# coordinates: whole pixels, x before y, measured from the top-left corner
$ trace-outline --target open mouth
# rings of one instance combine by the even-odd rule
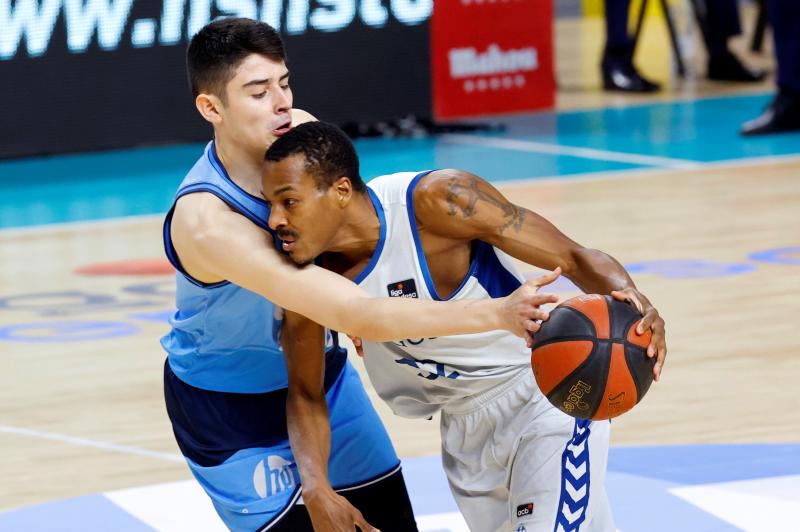
[[[296,241],[294,240],[290,240],[282,239],[281,242],[281,246],[283,251],[288,253],[292,251],[296,245]]]
[[[290,131],[292,125],[291,121],[289,121],[272,131],[272,132],[275,136],[279,137],[285,134],[289,131]]]

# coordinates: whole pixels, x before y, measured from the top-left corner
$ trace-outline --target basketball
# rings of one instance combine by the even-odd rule
[[[540,330],[535,334],[531,360],[534,375],[542,392],[554,406],[570,416],[581,419],[602,420],[619,416],[634,407],[646,393],[652,383],[655,358],[648,357],[646,351],[651,339],[651,331],[637,336],[636,329],[642,316],[633,306],[608,296],[592,294],[572,298],[562,303],[551,312],[548,320],[543,322]]]

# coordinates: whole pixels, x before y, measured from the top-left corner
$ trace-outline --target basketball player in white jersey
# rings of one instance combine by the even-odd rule
[[[512,292],[523,280],[514,269],[510,255],[535,266],[562,272],[585,292],[607,294],[632,302],[644,316],[639,334],[649,327],[654,335],[647,354],[658,357],[654,371],[658,379],[666,353],[663,320],[617,261],[602,252],[577,245],[539,215],[511,203],[487,182],[464,171],[450,170],[385,175],[365,185],[359,175],[357,154],[347,136],[333,125],[316,122],[300,125],[276,141],[267,152],[262,192],[271,204],[270,226],[281,238],[283,250],[299,265],[312,262],[347,276],[373,296],[438,300],[488,299]],[[530,366],[530,353],[523,340],[502,331],[459,336],[406,338],[382,343],[363,341],[366,367],[375,389],[398,416],[428,418],[440,410],[443,462],[453,494],[471,530],[478,532],[507,531],[615,531],[604,487],[610,423],[576,420],[555,409],[537,389]],[[321,331],[299,315],[287,316],[286,328],[304,332],[282,338],[287,357],[320,379]],[[304,437],[313,442],[317,428],[311,417],[301,421]],[[312,401],[289,381],[290,401]],[[325,466],[309,452],[304,465],[307,472]]]

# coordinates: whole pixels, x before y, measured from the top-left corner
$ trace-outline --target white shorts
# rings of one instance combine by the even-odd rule
[[[472,532],[615,532],[604,484],[608,452],[610,425],[608,421],[589,422],[575,419],[564,414],[550,404],[536,385],[532,372],[526,368],[507,382],[445,408],[441,418],[442,452],[444,468],[457,504]]]

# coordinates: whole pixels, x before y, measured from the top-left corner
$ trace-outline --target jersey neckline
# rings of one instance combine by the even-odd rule
[[[477,269],[479,261],[479,253],[475,253],[475,255],[471,261],[468,271],[457,288],[445,298],[440,297],[430,273],[418,229],[414,206],[414,192],[416,187],[421,179],[435,170],[430,170],[417,174],[409,184],[406,193],[406,204],[409,221],[410,230],[412,234],[419,265],[426,285],[431,296],[434,300],[441,301],[447,301],[452,299],[458,295],[472,276],[474,275]]]
[[[367,187],[368,194],[379,221],[380,226],[379,235],[379,240],[375,250],[369,262],[365,267],[353,280],[354,283],[359,284],[371,273],[377,264],[382,253],[386,238],[386,221],[383,207],[380,200],[372,189]]]
[[[240,192],[259,203],[265,207],[269,207],[267,201],[262,197],[255,196],[242,188],[234,181],[230,177],[226,169],[219,158],[216,148],[216,142],[212,140],[208,152],[208,157],[211,164],[219,174],[221,176]]]

